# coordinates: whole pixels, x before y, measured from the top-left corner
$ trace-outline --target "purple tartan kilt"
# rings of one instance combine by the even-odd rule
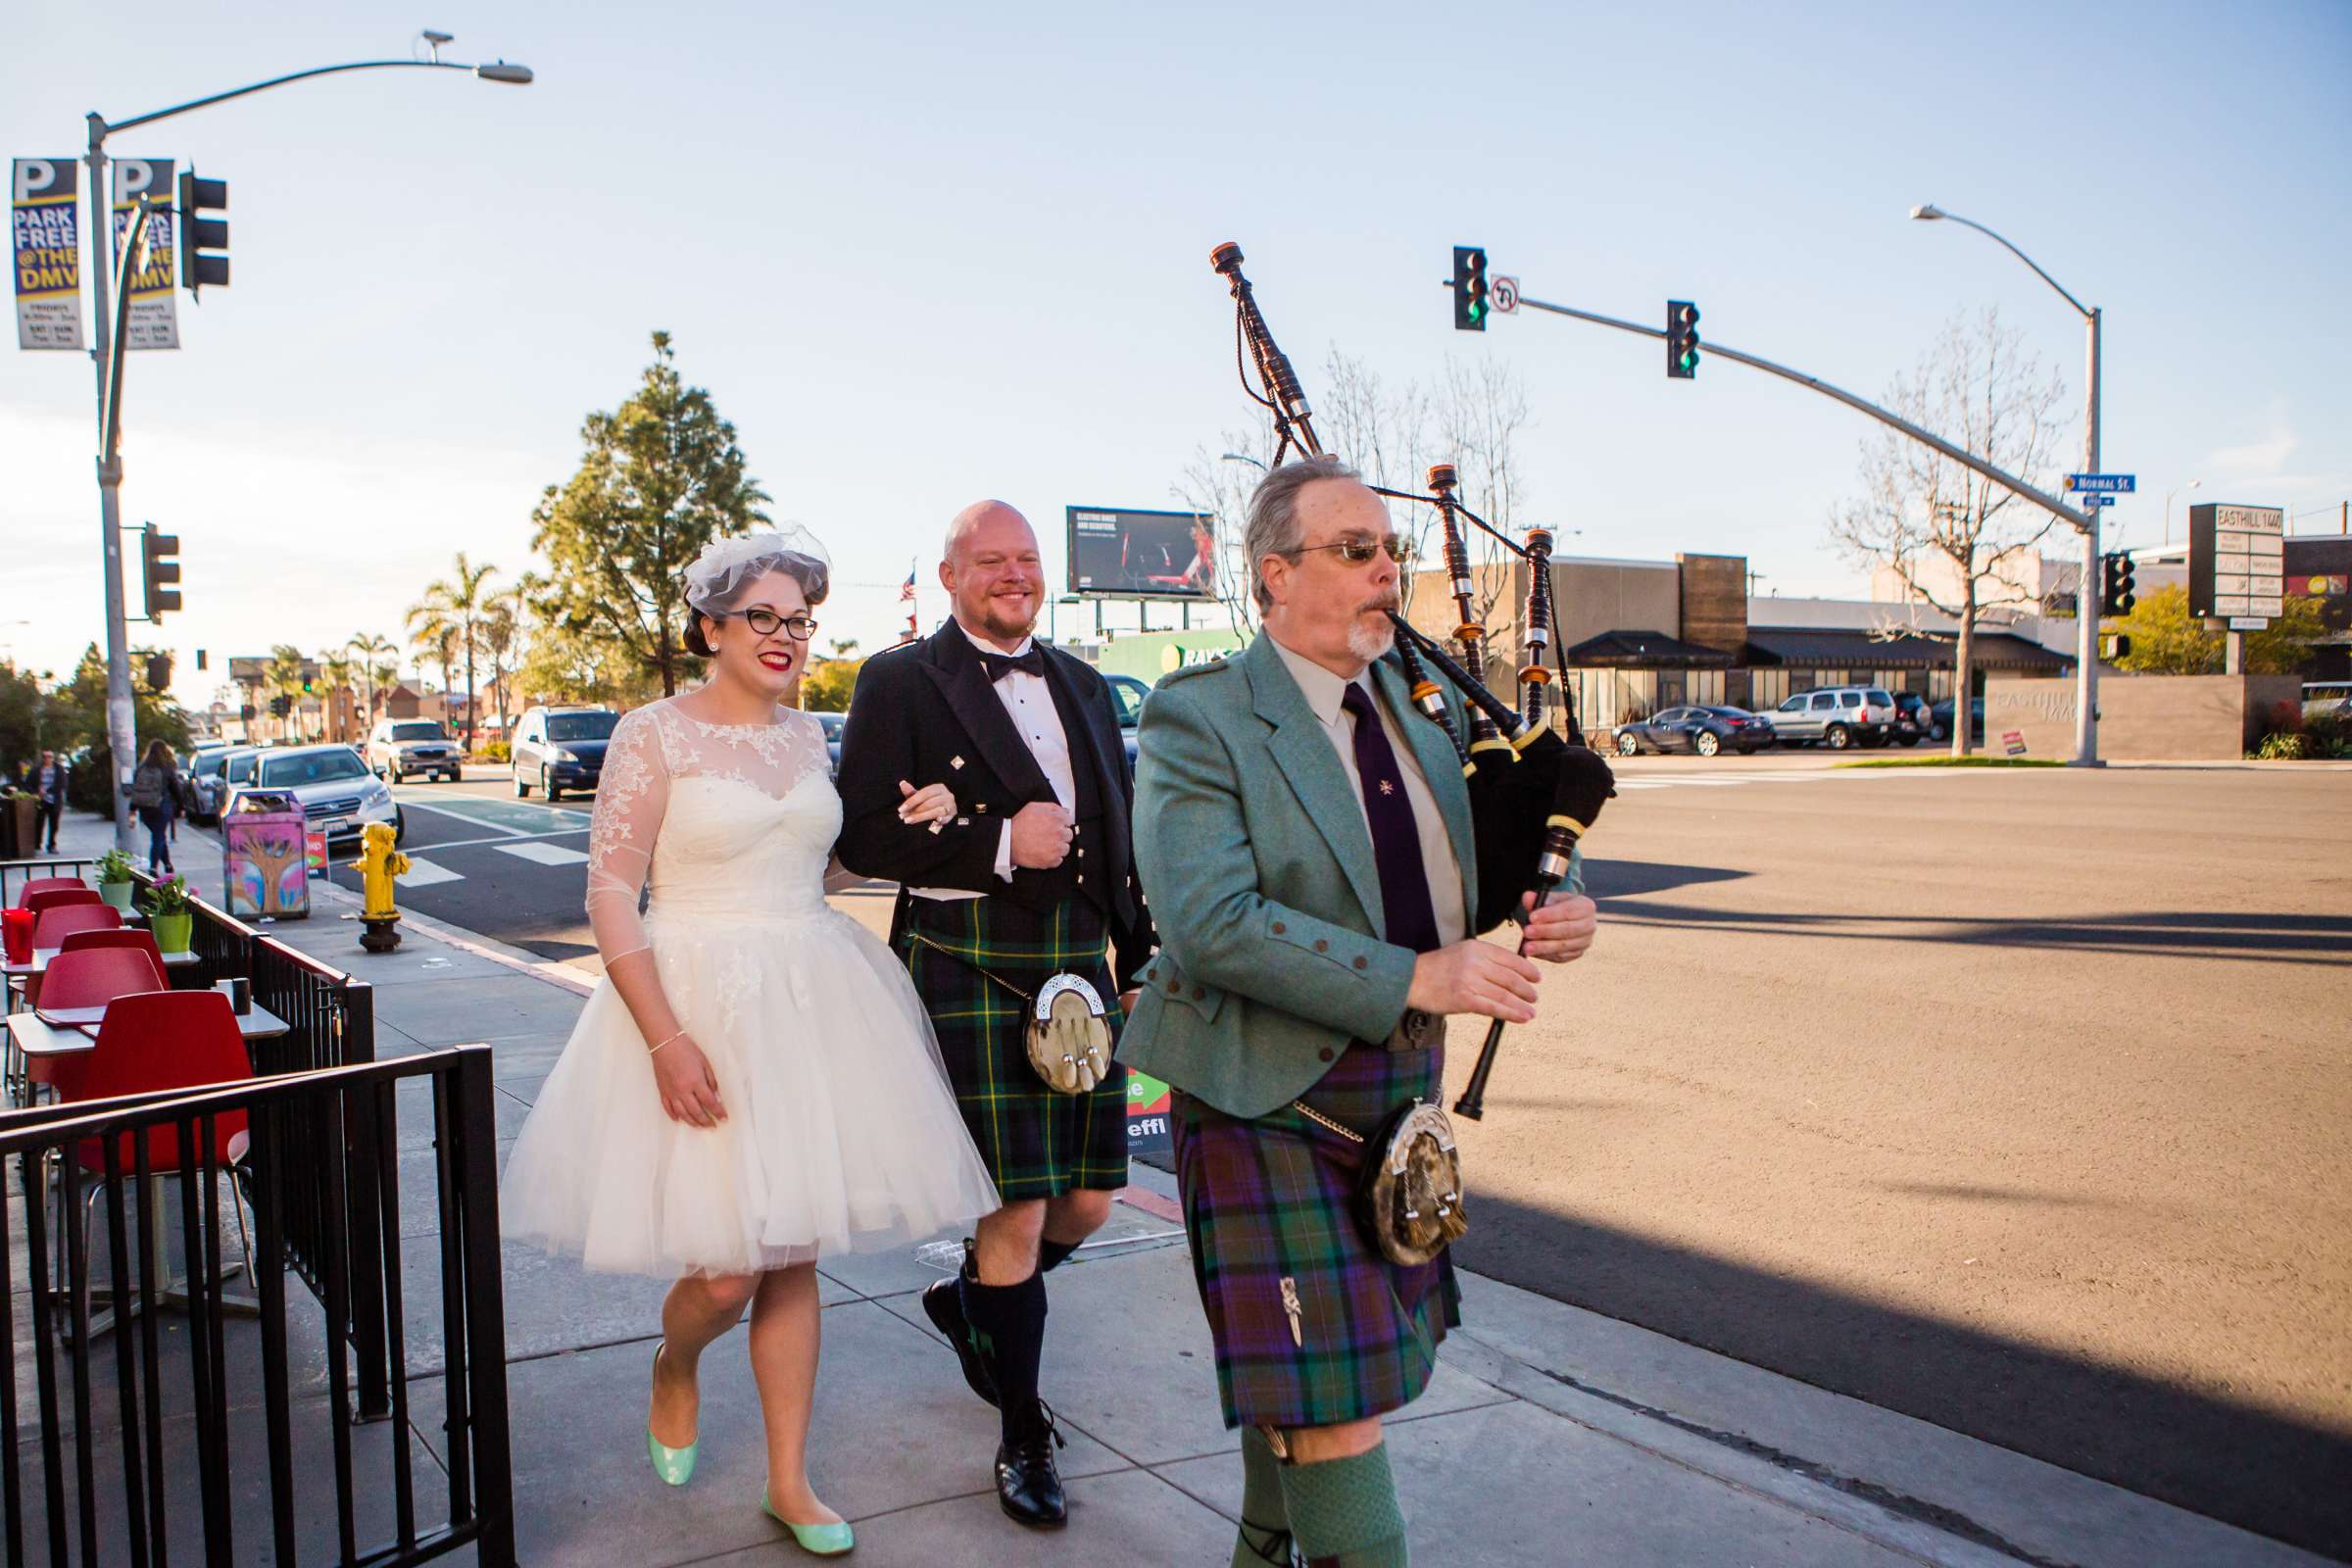
[[[1212,1335],[1225,1425],[1327,1426],[1396,1410],[1419,1396],[1435,1369],[1437,1348],[1448,1328],[1459,1326],[1459,1296],[1448,1251],[1427,1265],[1403,1268],[1385,1259],[1365,1234],[1355,1210],[1356,1172],[1371,1151],[1323,1128],[1289,1105],[1255,1121],[1231,1117],[1179,1090],[1172,1115],[1177,1171],[1197,1283]],[[1360,1045],[1349,1048],[1302,1101],[1313,1109],[1370,1138],[1396,1107],[1443,1089],[1443,1049],[1393,1053]],[[1298,1309],[1296,1337],[1282,1285],[1288,1280]]]

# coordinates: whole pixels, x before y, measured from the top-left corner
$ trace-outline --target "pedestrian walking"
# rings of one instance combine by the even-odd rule
[[[169,743],[161,738],[151,741],[134,772],[129,795],[130,806],[149,834],[148,868],[151,875],[161,877],[173,874],[171,844],[180,797],[180,784],[174,755]]]
[[[854,1545],[853,1530],[813,1491],[806,1460],[820,1336],[815,1261],[828,1254],[892,1247],[966,1225],[998,1205],[994,1186],[962,1128],[920,1000],[889,950],[824,899],[843,808],[829,777],[823,728],[792,706],[831,570],[815,539],[797,529],[716,542],[686,569],[689,649],[711,662],[707,685],[626,713],[611,737],[592,817],[586,909],[606,970],[518,1136],[500,1189],[506,1235],[580,1257],[587,1268],[674,1278],[663,1304],[644,1441],[662,1481],[686,1485],[699,1451],[700,1354],[751,1308],[750,1352],[767,1436],[763,1507],[808,1551],[836,1556]],[[959,805],[946,786],[907,793],[896,808],[911,834],[953,819]]]
[[[959,1273],[923,1293],[924,1311],[956,1350],[969,1388],[1001,1411],[994,1476],[1002,1509],[1020,1524],[1051,1529],[1066,1522],[1066,1498],[1053,1451],[1061,1439],[1038,1387],[1048,1304],[1045,1277],[1104,1223],[1127,1172],[1125,1078],[1110,1056],[1125,999],[1154,941],[1131,861],[1132,785],[1108,685],[1089,664],[1033,639],[1045,586],[1035,534],[1020,512],[991,500],[967,508],[952,521],[938,576],[953,598],[954,617],[931,637],[870,658],[861,670],[841,744],[842,860],[853,871],[902,883],[891,934],[933,1021],[962,1114],[1004,1205],[979,1222]],[[906,790],[945,782],[957,793],[957,813],[920,832],[899,818]],[[1074,1033],[1058,1038],[1037,1021],[1040,1005],[1066,1012]]]
[[[53,750],[44,750],[30,779],[32,790],[38,801],[40,824],[46,836],[46,853],[58,854],[58,835],[67,799],[70,770]]]
[[[1212,1335],[1225,1424],[1242,1430],[1244,1488],[1233,1564],[1310,1562],[1351,1568],[1405,1563],[1408,1551],[1380,1420],[1423,1392],[1460,1303],[1446,1241],[1458,1232],[1459,1190],[1375,1211],[1358,1197],[1368,1166],[1387,1170],[1391,1130],[1439,1122],[1446,1015],[1464,1012],[1522,1022],[1534,1017],[1538,966],[1470,931],[1478,878],[1469,795],[1452,742],[1415,710],[1391,651],[1398,593],[1395,536],[1382,501],[1335,459],[1313,458],[1273,470],[1251,498],[1244,543],[1263,629],[1242,656],[1169,674],[1146,703],[1139,740],[1136,858],[1164,937],[1119,1049],[1123,1062],[1171,1083],[1178,1180],[1199,1291]],[[1573,857],[1565,895],[1529,914],[1525,953],[1553,963],[1581,956],[1593,938],[1593,910]],[[1458,1223],[1430,1239],[1427,1210],[1451,1203]]]

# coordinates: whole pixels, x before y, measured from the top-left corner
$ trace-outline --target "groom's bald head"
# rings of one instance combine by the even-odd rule
[[[1022,514],[1002,500],[984,500],[963,508],[950,523],[939,571],[941,581],[953,597],[956,619],[973,633],[1014,646],[1029,633],[1043,606],[1044,574],[1034,531]]]

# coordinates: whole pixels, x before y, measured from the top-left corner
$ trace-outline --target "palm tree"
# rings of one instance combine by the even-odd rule
[[[283,734],[299,733],[299,703],[304,694],[306,660],[297,647],[286,644],[272,646],[270,658],[265,671],[264,684],[273,697],[282,696],[288,700],[287,720]]]
[[[515,662],[522,626],[523,603],[521,594],[531,575],[525,572],[523,581],[515,586],[496,591],[486,598],[478,639],[490,664],[489,678],[495,707],[503,724],[512,725],[509,679]]]
[[[491,597],[483,585],[499,569],[489,564],[473,567],[463,551],[453,558],[454,575],[427,584],[418,602],[407,613],[412,635],[423,635],[419,623],[433,625],[436,639],[449,638],[464,655],[466,676],[466,748],[471,751],[475,719],[475,653],[481,637],[481,624]]]
[[[340,650],[329,650],[321,655],[318,662],[325,689],[324,698],[327,715],[332,719],[339,711],[339,700],[341,695],[352,686],[356,668],[355,662]]]
[[[346,644],[347,650],[358,657],[358,667],[365,685],[367,706],[370,723],[375,719],[379,685],[390,685],[395,672],[392,663],[398,653],[398,646],[389,639],[375,634],[358,634]]]

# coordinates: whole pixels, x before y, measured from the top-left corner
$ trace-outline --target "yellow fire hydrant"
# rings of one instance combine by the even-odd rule
[[[395,879],[411,869],[410,859],[396,848],[396,830],[391,823],[371,822],[364,825],[362,855],[350,866],[361,874],[364,894],[363,921],[366,929],[361,940],[364,950],[374,953],[392,952],[400,944],[399,913],[395,904]]]

